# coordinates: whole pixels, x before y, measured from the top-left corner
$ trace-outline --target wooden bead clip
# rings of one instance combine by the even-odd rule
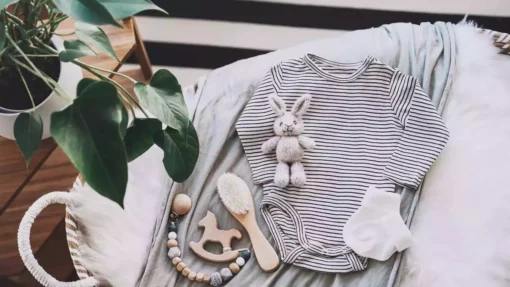
[[[191,281],[202,282],[215,287],[220,286],[230,280],[235,274],[239,273],[241,269],[251,257],[249,249],[243,249],[236,251],[231,250],[230,243],[233,238],[241,239],[241,233],[237,230],[233,229],[229,230],[219,230],[216,218],[214,214],[208,211],[206,217],[199,222],[199,226],[204,227],[204,234],[198,243],[192,242],[190,245],[191,249],[199,256],[210,261],[221,262],[236,259],[226,268],[222,268],[219,272],[215,272],[208,274],[194,271],[184,263],[180,257],[182,252],[178,246],[177,235],[178,229],[177,225],[179,216],[185,215],[191,208],[191,200],[186,194],[178,194],[174,199],[172,206],[172,210],[168,226],[168,256],[178,272],[189,279]],[[208,242],[217,242],[222,244],[224,252],[221,254],[214,254],[205,250],[204,245]]]

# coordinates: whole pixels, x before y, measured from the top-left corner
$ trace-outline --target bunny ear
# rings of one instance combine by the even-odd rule
[[[302,96],[297,100],[292,108],[291,113],[296,116],[301,117],[308,109],[310,105],[311,99],[311,95],[307,94],[306,94]]]
[[[286,111],[286,106],[284,101],[279,97],[275,94],[273,94],[269,96],[269,103],[270,105],[278,116],[282,116]]]

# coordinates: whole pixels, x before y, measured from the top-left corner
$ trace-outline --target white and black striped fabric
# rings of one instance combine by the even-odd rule
[[[367,260],[356,255],[345,243],[343,237],[343,228],[347,220],[360,206],[368,186],[373,185],[387,192],[394,192],[396,185],[417,188],[424,176],[447,142],[448,132],[436,109],[413,77],[403,74],[371,57],[359,63],[341,64],[309,54],[302,58],[286,61],[272,68],[248,103],[236,125],[237,130],[250,165],[255,183],[263,184],[264,196],[262,203],[262,213],[277,243],[282,261],[318,271],[331,272],[346,272],[359,271],[366,268]],[[275,93],[290,107],[302,94],[310,94],[312,98],[310,108],[302,118],[305,126],[304,134],[315,140],[316,148],[306,152],[302,161],[307,177],[307,183],[301,188],[291,186],[280,188],[273,183],[277,160],[275,154],[262,154],[261,145],[274,134],[273,127],[276,117],[268,101],[268,96]]]
[[[305,42],[323,38],[336,37],[351,30],[364,29],[397,22],[409,22],[414,23],[442,21],[456,23],[460,22],[466,14],[483,28],[504,32],[510,32],[510,1],[494,0],[452,0],[448,1],[438,0],[421,1],[395,0],[390,1],[370,0],[191,0],[183,1],[151,0],[168,12],[168,16],[159,12],[148,12],[137,17],[137,23],[155,69],[167,68],[177,76],[183,87],[192,84],[201,76],[215,69],[239,60],[263,54],[272,51],[293,46]],[[134,57],[130,62],[135,63]],[[128,64],[127,68],[134,68]]]

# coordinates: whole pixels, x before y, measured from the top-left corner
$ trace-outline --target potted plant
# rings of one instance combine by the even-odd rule
[[[169,176],[177,182],[182,182],[192,173],[198,157],[199,147],[197,134],[188,116],[180,85],[175,77],[167,70],[158,70],[148,84],[138,82],[126,75],[92,66],[79,60],[84,56],[95,55],[97,50],[118,60],[108,38],[99,25],[120,25],[119,20],[149,9],[162,10],[148,0],[130,0],[122,1],[100,0],[0,0],[0,135],[15,139],[27,163],[39,145],[43,136],[52,136],[84,178],[87,183],[99,193],[113,200],[122,206],[128,178],[127,164],[142,154],[155,144],[164,151],[163,164]],[[55,32],[59,24],[70,17],[75,21],[75,32],[78,39],[62,41]],[[99,72],[112,73],[130,80],[134,85],[135,96],[115,81]],[[98,79],[81,79],[81,69],[86,69]],[[138,116],[137,110],[141,111],[142,117]]]

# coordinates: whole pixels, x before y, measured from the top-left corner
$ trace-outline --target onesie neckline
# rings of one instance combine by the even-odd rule
[[[349,63],[343,63],[332,61],[310,53],[307,53],[303,58],[305,63],[315,72],[321,76],[327,79],[333,80],[339,82],[351,82],[355,80],[363,74],[375,59],[370,55],[364,60],[359,62]],[[335,75],[326,71],[317,65],[316,61],[319,61],[331,66],[345,67],[348,66],[358,66],[355,72],[347,76],[341,76]]]

